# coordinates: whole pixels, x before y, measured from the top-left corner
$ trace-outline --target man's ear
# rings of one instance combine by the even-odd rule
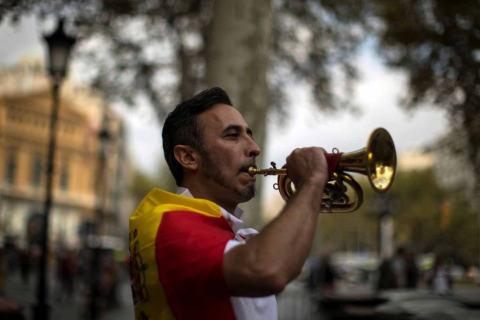
[[[183,167],[187,169],[193,170],[197,170],[199,165],[199,156],[198,152],[191,147],[190,146],[182,145],[176,145],[174,149],[174,155],[179,164]]]

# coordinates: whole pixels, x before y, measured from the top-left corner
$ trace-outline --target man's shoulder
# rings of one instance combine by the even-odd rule
[[[183,234],[191,237],[195,235],[208,235],[212,236],[215,234],[223,234],[230,237],[230,236],[234,235],[232,230],[222,215],[212,215],[204,212],[191,209],[185,209],[181,210],[167,210],[162,212],[162,215],[159,232],[159,236],[170,235],[174,233],[178,236]]]
[[[161,215],[166,212],[190,212],[209,217],[218,217],[222,216],[220,207],[214,203],[207,200],[187,197],[175,194],[155,188],[148,193],[137,207],[131,217],[147,214],[152,215]]]
[[[219,206],[209,201],[200,199],[194,199],[169,193],[158,189],[153,189],[144,199],[131,216],[129,220],[129,228],[132,235],[138,235],[138,239],[142,240],[143,243],[148,243],[154,241],[160,241],[165,244],[173,244],[178,245],[178,241],[172,241],[172,239],[196,239],[200,241],[209,238],[214,238],[221,239],[230,238],[234,236],[233,232],[224,217]]]

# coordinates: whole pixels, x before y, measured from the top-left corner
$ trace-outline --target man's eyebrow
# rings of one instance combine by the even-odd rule
[[[231,124],[232,125],[228,125],[223,131],[224,132],[226,132],[230,130],[241,131],[243,130],[243,127],[239,125]],[[248,135],[252,136],[253,134],[253,133],[251,129],[247,127],[246,131]]]

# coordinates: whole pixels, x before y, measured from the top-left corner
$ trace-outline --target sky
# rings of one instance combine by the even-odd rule
[[[276,124],[274,118],[268,119],[268,124],[265,153],[265,168],[270,161],[275,161],[279,167],[283,165],[288,154],[295,148],[307,146],[320,146],[328,150],[336,147],[342,152],[350,152],[364,147],[370,133],[377,127],[383,127],[389,131],[392,136],[399,155],[409,151],[418,151],[432,143],[449,129],[446,114],[435,108],[426,106],[409,113],[400,108],[399,100],[405,91],[406,77],[400,72],[396,72],[383,66],[380,59],[371,48],[366,47],[360,54],[357,64],[361,77],[355,88],[354,97],[356,104],[360,106],[360,112],[354,114],[345,112],[326,116],[318,111],[305,86],[296,85],[289,89],[289,119],[285,127]],[[147,173],[155,173],[163,156],[161,148],[161,126],[156,119],[155,114],[147,107],[142,105],[135,109],[126,109],[116,105],[116,110],[124,116],[128,131],[127,142],[136,166]],[[46,52],[40,36],[44,33],[33,17],[23,18],[16,27],[4,21],[0,26],[0,66],[14,65],[22,56],[44,56]],[[269,190],[276,179],[269,176],[265,187]]]

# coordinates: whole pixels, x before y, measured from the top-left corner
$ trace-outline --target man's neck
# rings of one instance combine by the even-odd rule
[[[195,198],[203,199],[208,200],[215,203],[229,212],[232,213],[234,212],[238,204],[222,194],[221,192],[212,192],[212,190],[216,190],[218,188],[212,188],[207,184],[184,183],[181,187],[187,188],[193,196]]]

